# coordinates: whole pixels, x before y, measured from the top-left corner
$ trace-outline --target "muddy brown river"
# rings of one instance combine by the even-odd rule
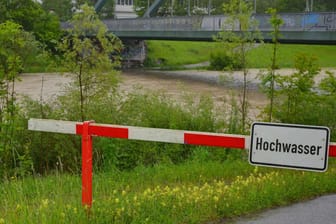
[[[217,82],[213,80],[214,76],[211,76],[207,72],[199,72],[195,71],[191,72],[185,71],[176,73],[172,72],[164,72],[160,71],[154,72],[150,72],[142,70],[130,70],[121,72],[121,80],[120,87],[121,91],[130,92],[136,88],[141,86],[143,90],[152,90],[164,92],[176,100],[181,100],[184,95],[195,94],[195,100],[197,100],[200,95],[205,94],[211,96],[217,106],[229,106],[232,99],[236,100],[239,104],[240,98],[241,88],[239,84],[232,85],[228,85],[224,82]],[[37,100],[43,99],[42,100],[46,101],[55,96],[64,93],[63,87],[69,83],[70,79],[69,75],[54,73],[39,73],[35,74],[21,74],[21,82],[16,83],[16,92],[21,95],[22,94],[27,95]],[[250,117],[254,117],[258,115],[259,111],[267,102],[266,97],[255,88],[253,88],[248,91],[248,98],[250,106]],[[200,78],[195,78],[196,76],[190,73],[195,73],[196,72]],[[219,79],[219,75],[215,77]]]

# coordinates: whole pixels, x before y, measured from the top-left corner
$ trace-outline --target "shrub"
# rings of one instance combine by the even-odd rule
[[[232,54],[227,51],[223,50],[218,50],[210,54],[210,69],[215,70],[238,70],[242,68],[242,64],[239,59],[239,56],[236,54]]]
[[[296,64],[296,72],[289,76],[285,76],[277,77],[276,84],[279,88],[276,90],[275,94],[274,117],[277,121],[285,123],[292,123],[312,125],[320,125],[329,127],[331,130],[331,139],[335,139],[334,129],[336,128],[336,122],[334,114],[336,106],[334,92],[335,88],[333,87],[336,80],[334,74],[329,73],[329,76],[322,80],[318,87],[314,82],[314,78],[320,70],[315,57],[301,54],[296,56],[295,66]]]
[[[178,102],[161,93],[153,92],[143,92],[137,90],[128,94],[120,95],[116,92],[104,97],[94,99],[87,107],[87,117],[99,123],[103,123],[161,128],[213,132],[225,130],[231,129],[225,126],[224,120],[219,118],[211,99],[206,96],[200,96],[199,100],[195,102],[195,96],[184,98],[183,102]],[[223,161],[230,156],[230,152],[221,152],[221,149],[164,143],[101,138],[94,138],[94,163],[97,169],[112,169],[127,170],[132,169],[139,165],[151,166],[161,163],[181,163],[196,156],[198,150],[204,150],[214,160]],[[30,133],[31,145],[31,154],[35,170],[40,173],[47,172],[55,169],[65,171],[78,172],[80,167],[80,137],[50,133],[35,133]],[[26,117],[41,117],[53,119],[78,121],[81,117],[78,106],[75,102],[77,98],[70,94],[59,97],[52,102],[42,106],[37,102],[26,100]]]

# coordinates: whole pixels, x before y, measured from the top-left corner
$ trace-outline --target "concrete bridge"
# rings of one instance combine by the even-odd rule
[[[178,40],[194,40],[211,41],[217,33],[224,30],[226,16],[222,15],[217,15],[213,16],[195,16],[173,17],[154,17],[148,18],[122,19],[103,20],[109,30],[122,39],[155,39]],[[336,12],[325,12],[323,13],[292,13],[280,14],[284,22],[280,29],[282,37],[279,42],[294,43],[323,44],[336,44]],[[271,34],[272,28],[269,22],[270,16],[263,14],[253,15],[259,24],[259,29],[263,36],[265,41],[271,41]],[[238,31],[239,24],[238,23],[236,31]]]
[[[127,19],[111,19],[102,21],[107,25],[108,30],[123,40],[125,46],[127,46],[123,58],[130,62],[142,63],[145,58],[145,43],[141,40],[148,40],[152,39],[161,40],[181,40],[204,41],[213,41],[213,37],[221,31],[225,31],[225,22],[227,17],[223,15],[208,16],[204,15],[202,16],[161,17],[147,17]],[[336,44],[336,12],[324,12],[322,13],[286,13],[280,14],[284,22],[280,29],[281,37],[279,41],[283,43],[316,44]],[[272,28],[269,22],[270,16],[265,14],[257,14],[253,17],[258,21],[258,28],[262,35],[266,43],[272,40],[271,34]],[[67,22],[61,25],[65,29],[70,26]],[[236,30],[238,33],[239,24],[237,24]]]
[[[122,39],[157,39],[180,40],[200,40],[211,41],[218,32],[223,30],[226,18],[224,15],[206,16],[165,17],[155,17],[160,6],[168,0],[154,0],[147,10],[142,18],[129,19],[109,20],[104,21],[111,32],[112,32]],[[296,43],[323,44],[336,44],[336,12],[307,12],[305,13],[286,13],[280,14],[284,22],[281,31],[282,36],[279,42]],[[270,16],[263,14],[255,14],[254,17],[259,23],[259,29],[263,36],[265,41],[271,41],[271,32],[272,28],[269,22]],[[98,13],[108,0],[98,0],[95,5],[95,9]],[[126,0],[123,1],[115,0],[117,6],[126,6],[124,5],[117,5],[122,2],[126,3]],[[127,0],[127,2],[133,4],[133,0]],[[237,24],[237,31],[240,24]]]

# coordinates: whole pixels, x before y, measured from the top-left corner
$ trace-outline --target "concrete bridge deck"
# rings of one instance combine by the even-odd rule
[[[157,39],[180,40],[194,40],[211,41],[218,32],[224,29],[226,18],[224,15],[218,15],[214,16],[162,17],[129,19],[109,20],[103,20],[109,30],[121,38],[130,39]],[[327,12],[323,13],[290,13],[280,14],[284,22],[280,29],[282,37],[280,38],[280,42],[295,43],[331,44],[336,44],[336,12]],[[264,41],[271,41],[271,34],[272,28],[269,22],[270,16],[264,14],[260,15],[253,15],[258,22],[258,27],[264,38]],[[238,32],[238,23],[236,29]]]

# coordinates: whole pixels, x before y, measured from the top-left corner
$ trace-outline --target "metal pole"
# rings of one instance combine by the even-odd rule
[[[86,121],[84,122],[83,122],[82,143],[82,204],[88,211],[89,213],[91,206],[92,208],[92,137],[89,133],[89,126],[91,122],[92,121]]]

